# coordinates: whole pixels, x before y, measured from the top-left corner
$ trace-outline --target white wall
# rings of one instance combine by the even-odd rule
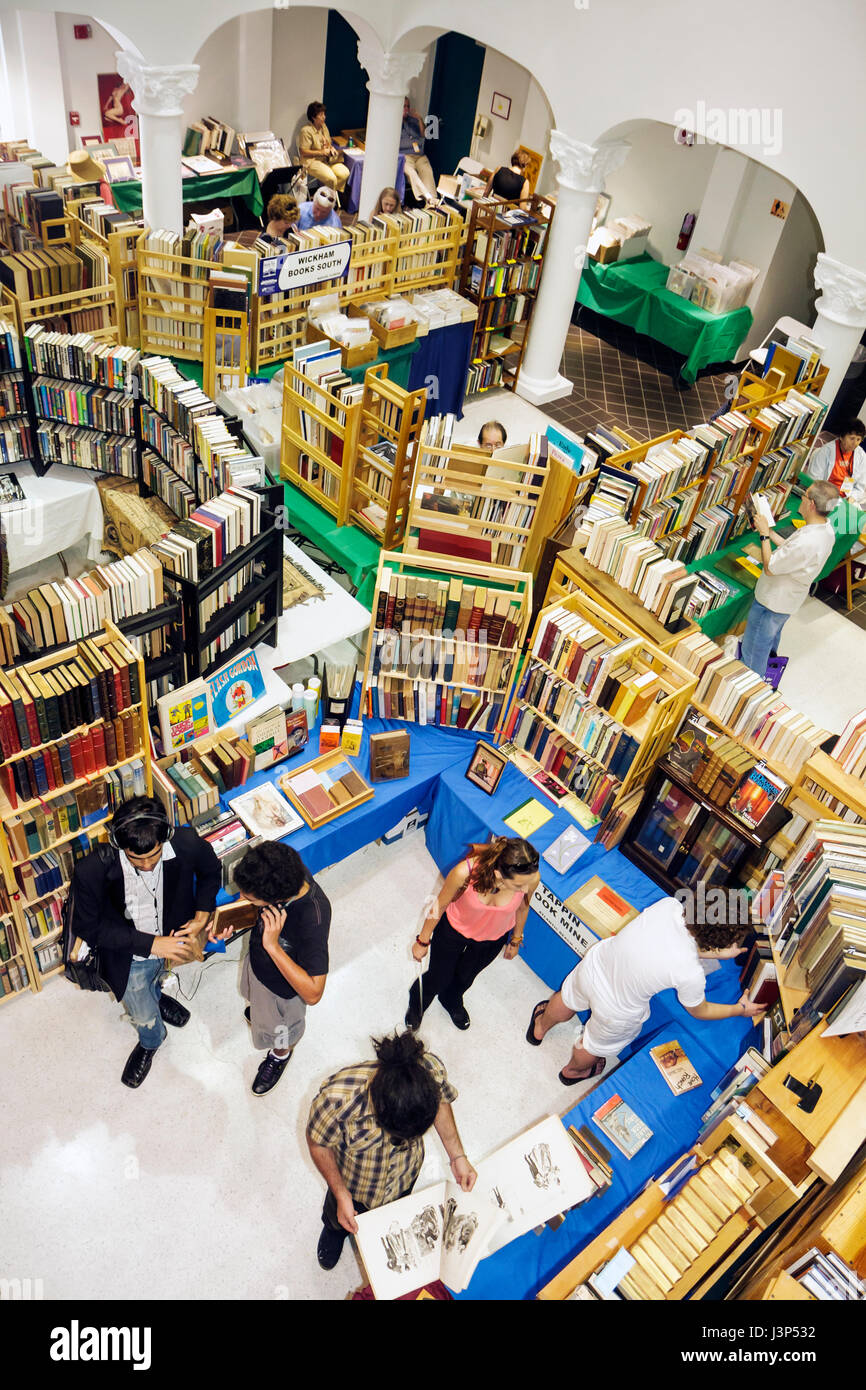
[[[501,165],[509,166],[511,152],[519,145],[530,80],[527,70],[493,48],[487,48],[480,83],[477,110],[477,115],[486,117],[490,124],[488,136],[473,141],[473,156],[486,166],[494,170]],[[491,107],[494,91],[512,99],[509,116],[506,121],[492,113]]]
[[[69,111],[79,111],[80,123],[77,127],[67,126],[70,150],[80,148],[80,135],[102,135],[101,113],[97,80],[99,74],[117,72],[116,53],[118,46],[114,39],[90,16],[58,13],[56,18],[63,82],[64,103],[67,119]],[[72,29],[79,24],[89,24],[93,35],[88,40],[75,40]]]
[[[551,112],[543,92],[535,80],[530,76],[520,130],[520,135],[514,146],[523,145],[530,149],[541,153],[544,157],[536,187],[538,193],[555,192],[555,181],[556,165],[551,159],[548,152],[549,134],[553,124]]]
[[[327,26],[327,10],[310,7],[298,8],[274,10],[273,21],[271,97],[270,104],[270,128],[284,139],[290,149],[294,146],[300,128],[306,121],[305,111],[309,102],[323,98]]]
[[[238,57],[241,40],[240,20],[234,18],[219,28],[209,37],[193,59],[200,67],[198,83],[194,92],[184,100],[183,107],[185,125],[204,116],[211,116],[223,121],[236,130],[240,127]]]
[[[725,260],[741,259],[760,267],[762,272],[754,286],[748,302],[754,316],[753,326],[744,344],[746,350],[760,343],[779,317],[784,314],[799,318],[808,310],[808,301],[804,294],[804,283],[808,281],[818,247],[809,219],[797,213],[783,258],[779,253],[787,222],[771,215],[771,206],[776,197],[792,206],[797,196],[796,189],[774,171],[749,160],[749,166],[735,221],[725,252]]]
[[[653,225],[648,250],[656,258],[669,265],[676,263],[682,254],[675,249],[684,214],[691,212],[698,214],[717,152],[716,147],[696,145],[690,148],[678,145],[673,137],[673,127],[654,122],[640,122],[617,127],[608,137],[629,141],[631,149],[624,164],[607,179],[606,191],[611,194],[612,201],[607,220],[623,215],[634,214],[643,217]]]
[[[59,164],[65,163],[68,153],[68,138],[65,113],[61,62],[55,14],[5,9],[0,15],[3,41],[3,78],[6,89],[3,105],[9,138],[26,138],[47,157]]]

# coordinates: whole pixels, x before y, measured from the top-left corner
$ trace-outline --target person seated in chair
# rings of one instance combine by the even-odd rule
[[[423,117],[411,109],[408,97],[404,101],[399,151],[404,157],[404,171],[412,191],[418,202],[433,208],[438,202],[439,196],[436,187],[436,181],[429,161],[424,153],[425,133]]]
[[[836,440],[815,449],[806,465],[806,471],[812,479],[829,481],[842,496],[859,506],[866,506],[866,452],[862,447],[866,429],[860,420],[855,418],[843,423]]]
[[[323,185],[341,194],[350,176],[350,169],[343,163],[339,148],[333,145],[329,131],[325,122],[326,108],[322,102],[312,102],[307,108],[308,123],[302,127],[298,141],[298,152],[308,178],[314,178]]]
[[[499,199],[511,202],[519,202],[521,207],[529,208],[530,187],[526,171],[530,163],[529,156],[520,150],[515,150],[511,155],[510,167],[500,166],[489,180],[484,191],[484,197],[494,196]]]
[[[321,226],[332,227],[341,231],[342,225],[337,209],[337,196],[332,188],[323,186],[316,190],[311,200],[302,203],[299,210],[298,229],[302,231]]]

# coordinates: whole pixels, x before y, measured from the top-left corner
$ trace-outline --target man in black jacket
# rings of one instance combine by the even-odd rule
[[[76,865],[71,886],[74,934],[99,951],[101,974],[139,1032],[139,1041],[128,1059],[122,1075],[123,1084],[137,1088],[148,1074],[154,1054],[166,1036],[164,1021],[180,1028],[189,1020],[189,1011],[160,989],[164,962],[183,963],[194,957],[194,939],[212,915],[221,881],[220,863],[211,846],[188,827],[172,831],[165,810],[157,798],[138,796],[120,805],[112,820],[108,846],[99,846]]]

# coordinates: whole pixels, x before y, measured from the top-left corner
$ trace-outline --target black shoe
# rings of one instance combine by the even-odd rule
[[[275,1058],[269,1051],[258,1070],[251,1089],[255,1095],[262,1095],[267,1093],[276,1085],[291,1057],[291,1053],[284,1059]]]
[[[464,1031],[470,1027],[471,1020],[465,1008],[462,1003],[456,1006],[452,1007],[440,1000],[448,1013],[452,1021],[457,1028]]]
[[[321,1268],[325,1270],[332,1270],[339,1261],[347,1235],[343,1230],[336,1231],[324,1224],[317,1246],[317,1259]]]
[[[171,996],[161,994],[159,1002],[160,1013],[163,1020],[174,1027],[182,1027],[188,1022],[191,1012]]]
[[[423,1016],[423,1011],[420,1005],[420,1001],[416,1001],[410,994],[410,1001],[404,1019],[405,1025],[412,1030],[416,1030],[421,1024]]]
[[[244,1011],[244,1017],[247,1023],[251,1025],[251,1006],[248,1005]]]
[[[127,1060],[121,1079],[123,1084],[131,1088],[138,1088],[149,1072],[156,1049],[147,1049],[138,1043]]]

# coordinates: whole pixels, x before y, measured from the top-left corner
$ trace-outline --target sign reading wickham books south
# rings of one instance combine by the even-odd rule
[[[263,258],[259,263],[258,294],[265,295],[315,285],[326,281],[345,277],[349,268],[352,242],[346,240],[276,256]]]

